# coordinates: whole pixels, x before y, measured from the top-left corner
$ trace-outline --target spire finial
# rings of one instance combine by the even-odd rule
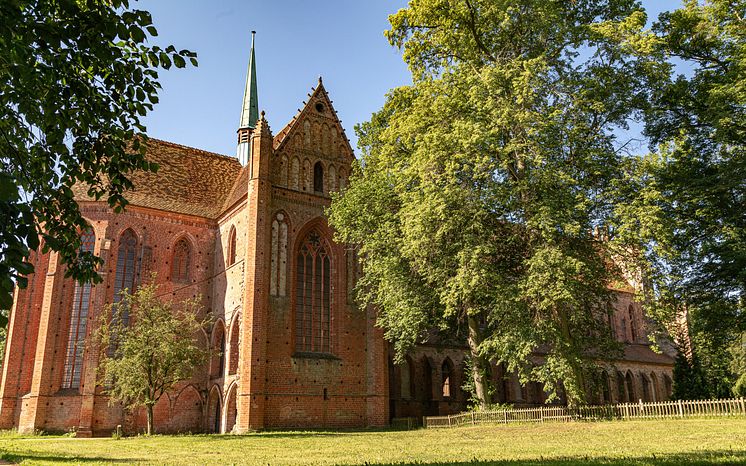
[[[318,78],[318,82],[321,86],[322,82],[322,78],[321,74]]]
[[[252,31],[250,58],[248,67],[245,91],[239,128],[254,128],[258,117],[258,99],[255,54],[255,39],[256,31]]]

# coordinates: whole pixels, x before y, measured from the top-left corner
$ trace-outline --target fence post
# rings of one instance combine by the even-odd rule
[[[679,416],[683,418],[684,417],[683,410],[682,402],[681,400],[677,400],[677,404]]]
[[[448,415],[447,416],[449,427],[451,427],[451,417],[452,416]]]
[[[543,411],[543,406],[540,406],[540,420],[543,424],[544,420]]]
[[[508,421],[507,420],[507,410],[503,410],[504,423],[507,425]]]
[[[475,414],[473,410],[471,413],[472,425],[476,425],[475,418]]]
[[[639,415],[638,417],[642,418],[646,417],[644,414],[644,407],[643,400],[641,399],[639,399]]]

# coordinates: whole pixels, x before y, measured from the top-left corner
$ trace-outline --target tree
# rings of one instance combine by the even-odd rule
[[[155,170],[157,166],[146,161],[144,154],[145,128],[140,120],[158,101],[158,68],[185,67],[187,58],[196,67],[196,55],[189,51],[148,45],[149,38],[157,35],[150,13],[130,8],[129,0],[8,0],[0,3],[0,308],[10,308],[14,281],[21,287],[26,287],[26,276],[34,271],[28,260],[29,250],[56,250],[67,267],[66,274],[81,281],[98,281],[96,269],[103,261],[89,252],[79,253],[79,232],[87,226],[73,197],[72,185],[80,182],[94,199],[104,198],[117,212],[126,206],[125,191],[133,187],[127,175],[134,170]]]
[[[672,311],[684,305],[689,308],[694,347],[713,395],[726,393],[735,375],[727,370],[727,349],[746,329],[746,143],[746,0],[687,0],[682,8],[661,15],[650,32],[641,28],[620,38],[628,48],[642,57],[663,56],[669,64],[666,73],[658,72],[649,78],[650,104],[645,110],[645,132],[658,151],[635,162],[637,166],[630,178],[629,198],[621,205],[635,215],[619,216],[627,222],[622,228],[640,235],[646,251],[647,267],[655,293],[648,297],[656,302],[660,320],[673,320]],[[641,48],[637,44],[653,44]]]
[[[99,374],[106,393],[114,401],[120,402],[127,408],[144,406],[147,413],[147,434],[153,433],[153,408],[160,398],[180,381],[188,379],[199,365],[205,362],[209,351],[196,341],[207,323],[196,318],[200,314],[199,297],[176,304],[163,301],[157,294],[158,286],[152,283],[139,288],[131,295],[126,289],[122,292],[120,301],[108,306],[101,319],[101,325],[96,334],[95,339],[100,350]]]
[[[538,1],[419,0],[390,17],[391,29],[386,34],[391,44],[402,49],[414,83],[391,91],[383,108],[357,129],[363,156],[345,193],[334,196],[329,216],[340,241],[359,245],[364,271],[357,289],[361,302],[378,306],[380,323],[400,358],[434,326],[462,336],[469,344],[476,397],[483,406],[487,401],[490,360],[500,360],[524,382],[536,380],[555,395],[562,387],[571,403],[583,403],[595,360],[614,357],[619,351],[605,323],[614,298],[609,288],[620,280],[611,244],[591,232],[610,220],[614,198],[614,181],[620,178],[624,150],[613,130],[625,127],[628,118],[647,98],[638,67],[651,64],[629,58],[608,36],[645,23],[645,15],[634,2],[622,0],[555,2]],[[530,364],[536,351],[543,355],[543,364]]]

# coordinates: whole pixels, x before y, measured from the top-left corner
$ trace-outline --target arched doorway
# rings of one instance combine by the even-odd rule
[[[226,421],[224,433],[229,433],[233,431],[235,427],[237,419],[237,404],[236,400],[237,392],[237,384],[234,383],[231,387],[228,393],[226,400],[226,408],[225,417]]]
[[[214,386],[210,393],[208,404],[208,432],[213,433],[221,433],[222,404],[218,387]]]

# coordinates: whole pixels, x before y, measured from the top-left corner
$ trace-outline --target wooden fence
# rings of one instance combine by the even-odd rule
[[[536,408],[513,409],[492,411],[473,411],[454,415],[423,417],[423,426],[427,428],[448,427],[483,424],[501,424],[535,422],[565,422],[579,420],[587,421],[645,419],[680,418],[723,416],[746,416],[746,400],[742,398],[734,399],[653,402],[630,403],[572,408],[555,406],[544,406]]]

